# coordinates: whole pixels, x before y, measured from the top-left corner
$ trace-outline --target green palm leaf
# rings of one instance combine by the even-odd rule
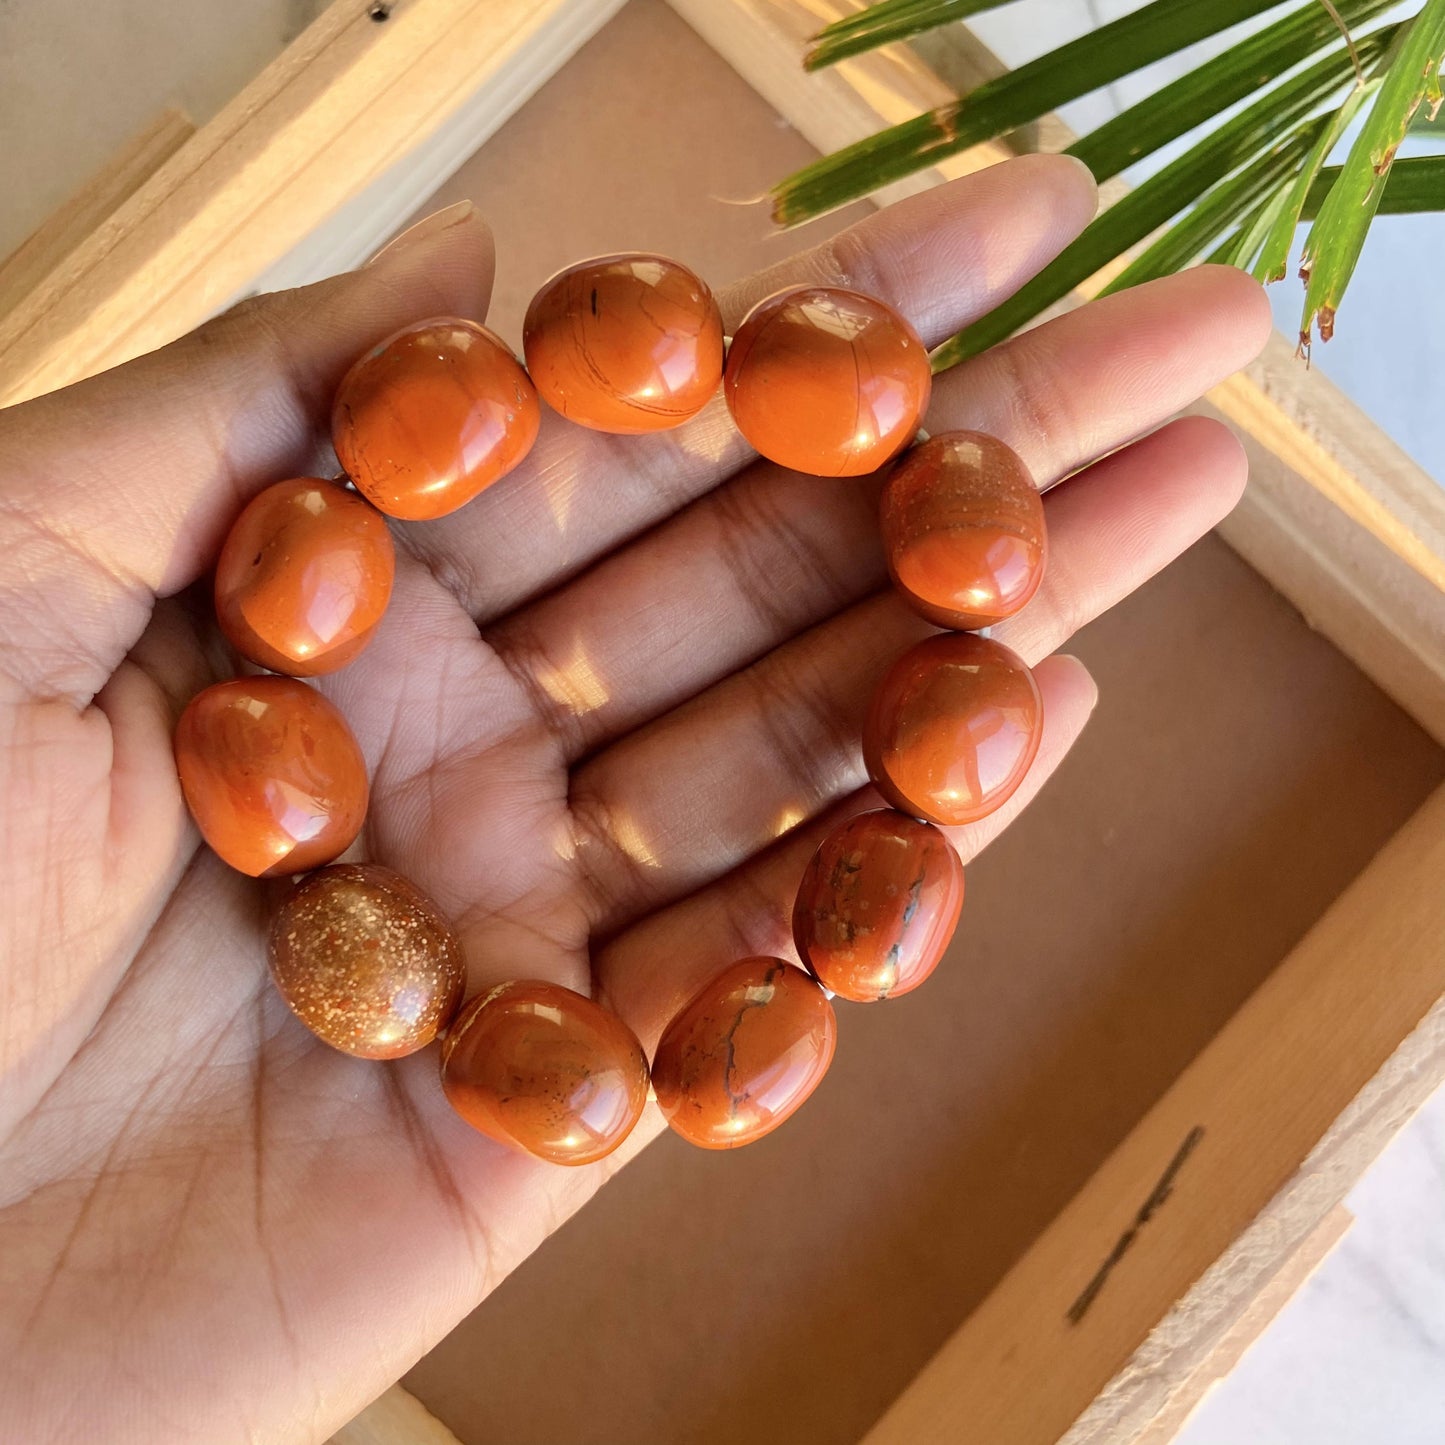
[[[1352,275],[1370,225],[1384,193],[1397,150],[1418,110],[1428,100],[1431,113],[1438,111],[1442,97],[1439,72],[1445,53],[1445,0],[1427,0],[1391,62],[1377,98],[1315,220],[1306,243],[1301,269],[1307,278],[1305,303],[1300,332],[1301,346],[1308,347],[1316,323],[1322,340],[1331,338],[1337,308]]]
[[[1445,155],[1398,159],[1392,168],[1379,202],[1376,216],[1435,213],[1445,209]],[[1248,232],[1262,221],[1268,223],[1290,192],[1282,191],[1258,209],[1230,236],[1205,258],[1207,262],[1231,264],[1245,270],[1258,245],[1247,247]],[[1342,169],[1337,166],[1325,168],[1314,178],[1298,219],[1303,223],[1314,219]]]
[[[999,7],[1009,0],[881,0],[881,2],[830,24],[817,35],[803,61],[806,69],[817,70],[854,55]]]
[[[1258,260],[1252,270],[1256,278],[1268,284],[1285,277],[1289,256],[1305,202],[1326,159],[1336,146],[1361,106],[1378,88],[1379,78],[1373,78],[1355,87],[1337,109],[1329,125],[1323,128],[1293,183],[1282,195],[1273,220],[1260,246]]]
[[[1249,271],[1267,238],[1277,224],[1280,215],[1289,199],[1289,188],[1281,188],[1265,201],[1244,224],[1224,255],[1216,257],[1221,261]]]
[[[1377,204],[1377,215],[1391,215],[1434,213],[1445,209],[1445,156],[1433,155],[1395,160]],[[1318,176],[1306,200],[1301,219],[1305,221],[1314,220],[1342,172],[1343,167],[1326,167]]]
[[[935,370],[941,370],[983,350],[1007,336],[1196,201],[1205,190],[1264,152],[1282,131],[1301,124],[1352,81],[1355,67],[1348,48],[1340,47],[1298,74],[1280,83],[1097,218],[1068,248],[1006,302],[947,342],[935,354]],[[1372,63],[1385,51],[1399,27],[1385,26],[1355,44],[1362,64]]]
[[[1305,122],[1295,133],[1210,190],[1181,220],[1171,227],[1097,294],[1103,296],[1167,275],[1190,264],[1223,233],[1245,216],[1267,205],[1270,197],[1295,172],[1331,119],[1325,115]]]
[[[1150,4],[981,86],[953,104],[912,119],[811,164],[779,184],[773,191],[773,216],[779,222],[789,226],[831,210],[981,142],[1002,135],[1072,99],[1088,93],[1132,71],[1276,6],[1280,0],[1153,0]]]
[[[1168,227],[1104,289],[1112,292],[1179,269],[1199,258],[1230,262],[1268,282],[1284,276],[1298,226],[1313,221],[1303,260],[1307,299],[1300,337],[1306,346],[1314,324],[1327,340],[1374,215],[1445,210],[1445,155],[1395,159],[1404,135],[1442,136],[1440,70],[1445,51],[1445,0],[1425,0],[1414,20],[1388,26],[1292,75],[1291,71],[1336,39],[1397,6],[1396,0],[1309,0],[1148,97],[1067,148],[1103,181],[1272,82],[1275,87],[1107,212],[1014,297],[941,347],[933,360],[939,370],[998,341],[1161,227]],[[783,181],[773,192],[775,220],[794,225],[1014,129],[1141,66],[1274,7],[1280,0],[1152,0],[1139,9],[980,87],[952,103],[822,159]],[[882,0],[823,29],[805,63],[812,69],[995,8],[1006,0]],[[1343,167],[1323,164],[1365,106],[1371,108]]]
[[[1130,165],[1266,85],[1309,56],[1341,37],[1333,15],[1315,0],[1242,41],[1109,120],[1068,147],[1068,153],[1087,163],[1100,183],[1116,175]],[[1346,0],[1337,7],[1341,22],[1352,29],[1399,5],[1397,0]]]

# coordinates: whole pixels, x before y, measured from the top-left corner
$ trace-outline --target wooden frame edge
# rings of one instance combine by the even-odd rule
[[[1194,1367],[1183,1371],[1183,1379],[1166,1404],[1138,1434],[1135,1445],[1169,1445],[1216,1383],[1226,1379],[1252,1344],[1265,1332],[1292,1298],[1326,1260],[1351,1227],[1354,1217],[1343,1203],[1330,1210],[1293,1251],[1280,1260],[1279,1268],[1212,1347],[1200,1354]]]
[[[0,407],[61,387],[173,340],[243,294],[369,187],[404,170],[418,149],[439,136],[455,150],[459,138],[447,126],[463,115],[460,159],[503,121],[621,6],[622,0],[398,0],[378,22],[369,0],[333,0],[314,23],[208,124],[200,129],[0,322]],[[416,197],[418,203],[447,172],[441,170]],[[433,168],[450,155],[445,144],[430,158]],[[364,257],[354,236],[347,265]],[[403,203],[409,192],[404,178],[394,188]],[[363,229],[362,247],[382,238]],[[383,235],[400,216],[379,221]]]
[[[458,1438],[414,1396],[399,1384],[393,1386],[329,1439],[326,1445],[462,1445]]]
[[[195,133],[196,127],[182,111],[168,107],[114,153],[90,178],[10,254],[0,259],[0,319],[33,294],[53,271],[160,168]]]
[[[1445,893],[1437,885],[1445,865],[1445,786],[1429,799],[1195,1060],[865,1437],[867,1445],[931,1445],[967,1436],[999,1445],[1132,1445],[1173,1402],[1279,1269],[1339,1203],[1365,1167],[1445,1077]],[[1378,968],[1359,967],[1364,953],[1378,960]]]

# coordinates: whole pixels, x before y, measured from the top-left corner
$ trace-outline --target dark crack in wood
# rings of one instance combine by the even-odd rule
[[[1176,1179],[1185,1162],[1203,1138],[1205,1131],[1202,1125],[1196,1125],[1190,1130],[1129,1226],[1120,1237],[1093,1277],[1065,1313],[1068,1323],[1078,1325],[1102,1290],[1110,1275],[1133,1244],[1141,1230],[1170,1196]]]

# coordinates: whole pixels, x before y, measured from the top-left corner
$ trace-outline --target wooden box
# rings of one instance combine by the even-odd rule
[[[1252,487],[1230,523],[1073,643],[1100,680],[1103,701],[1082,743],[1034,807],[971,871],[966,927],[927,993],[843,1018],[844,1045],[829,1084],[786,1130],[739,1156],[700,1154],[669,1138],[652,1147],[410,1373],[406,1386],[464,1442],[847,1442],[891,1445],[1162,1441],[1339,1229],[1341,1197],[1445,1070],[1445,493],[1279,338],[1260,364],[1209,398],[1249,445]],[[865,57],[813,78],[800,70],[801,40],[836,11],[835,0],[338,0],[231,107],[194,135],[168,131],[132,155],[99,204],[80,208],[0,284],[0,401],[46,390],[170,339],[238,296],[357,263],[416,210],[469,194],[494,223],[500,260],[495,322],[513,341],[530,290],[564,261],[609,249],[659,248],[723,283],[853,219],[832,216],[801,238],[775,236],[753,197],[810,156],[936,103],[992,61],[964,36]],[[343,1434],[352,1441],[450,1438],[410,1397],[394,1391]],[[960,158],[964,170],[1002,159],[998,145]]]

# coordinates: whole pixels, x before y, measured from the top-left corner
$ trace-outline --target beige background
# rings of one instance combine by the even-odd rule
[[[44,0],[0,0],[0,223],[0,256],[6,255],[167,104],[180,107],[199,125],[209,119],[325,7],[323,0]]]

